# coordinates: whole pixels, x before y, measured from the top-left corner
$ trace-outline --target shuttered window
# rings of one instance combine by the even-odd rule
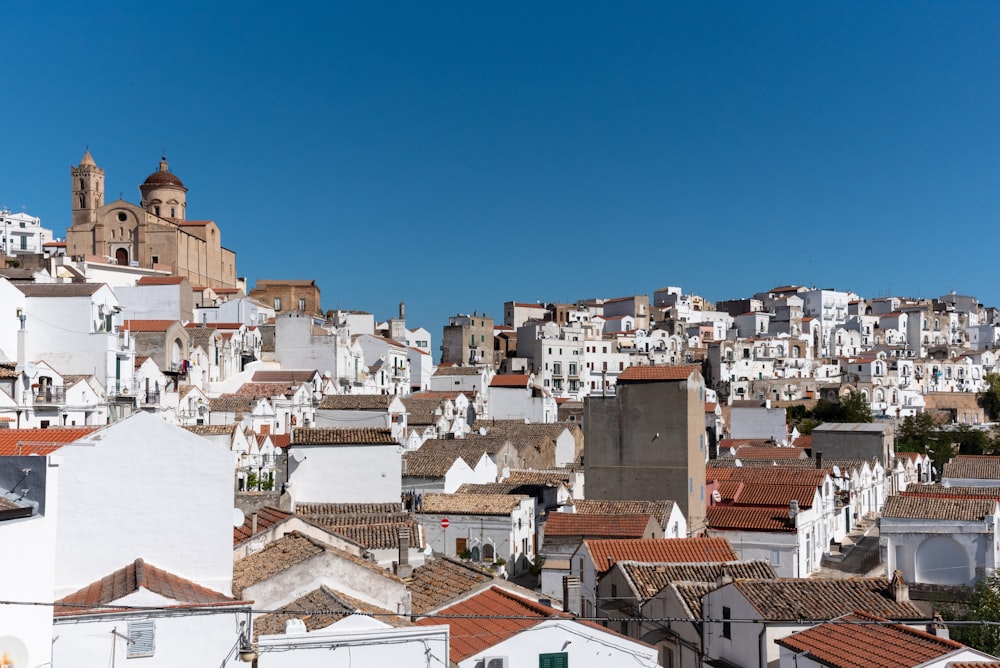
[[[133,621],[128,623],[128,635],[129,639],[127,650],[127,657],[131,658],[150,657],[154,655],[155,647],[155,624],[154,620],[143,620],[141,621]]]
[[[568,653],[564,652],[557,653],[539,654],[539,668],[568,668]]]

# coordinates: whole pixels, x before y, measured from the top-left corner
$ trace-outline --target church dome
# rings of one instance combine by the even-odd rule
[[[161,159],[158,171],[151,174],[145,179],[143,185],[147,185],[162,186],[162,185],[175,186],[183,188],[183,184],[179,178],[168,170],[168,165],[165,157]]]

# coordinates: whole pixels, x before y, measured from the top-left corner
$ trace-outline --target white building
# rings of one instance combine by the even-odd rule
[[[44,244],[53,240],[52,230],[41,227],[40,218],[24,213],[13,213],[8,210],[0,210],[0,248],[9,258],[24,254],[42,254]]]
[[[295,428],[292,433],[292,441],[288,448],[288,488],[295,503],[375,503],[397,501],[401,499],[402,448],[388,428],[363,427],[359,428]]]

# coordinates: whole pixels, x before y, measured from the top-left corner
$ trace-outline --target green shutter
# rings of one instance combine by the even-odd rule
[[[568,653],[564,652],[555,653],[539,654],[539,668],[568,668]]]

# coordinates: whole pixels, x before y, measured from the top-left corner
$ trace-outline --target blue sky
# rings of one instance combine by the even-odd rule
[[[216,220],[251,287],[257,278],[315,278],[322,289],[324,308],[362,308],[386,319],[405,300],[409,325],[425,325],[438,338],[448,315],[476,310],[501,318],[503,301],[562,301],[643,293],[671,284],[713,300],[737,298],[781,284],[802,284],[856,291],[864,296],[935,296],[954,290],[1000,305],[1000,286],[995,278],[1000,202],[1000,3],[928,2],[467,3],[240,3],[179,1],[169,3],[4,3],[0,8],[3,29],[0,206],[31,212],[62,237],[71,214],[69,170],[88,147],[106,174],[106,197],[138,201],[137,185],[156,168],[162,150],[188,189],[188,218]]]

